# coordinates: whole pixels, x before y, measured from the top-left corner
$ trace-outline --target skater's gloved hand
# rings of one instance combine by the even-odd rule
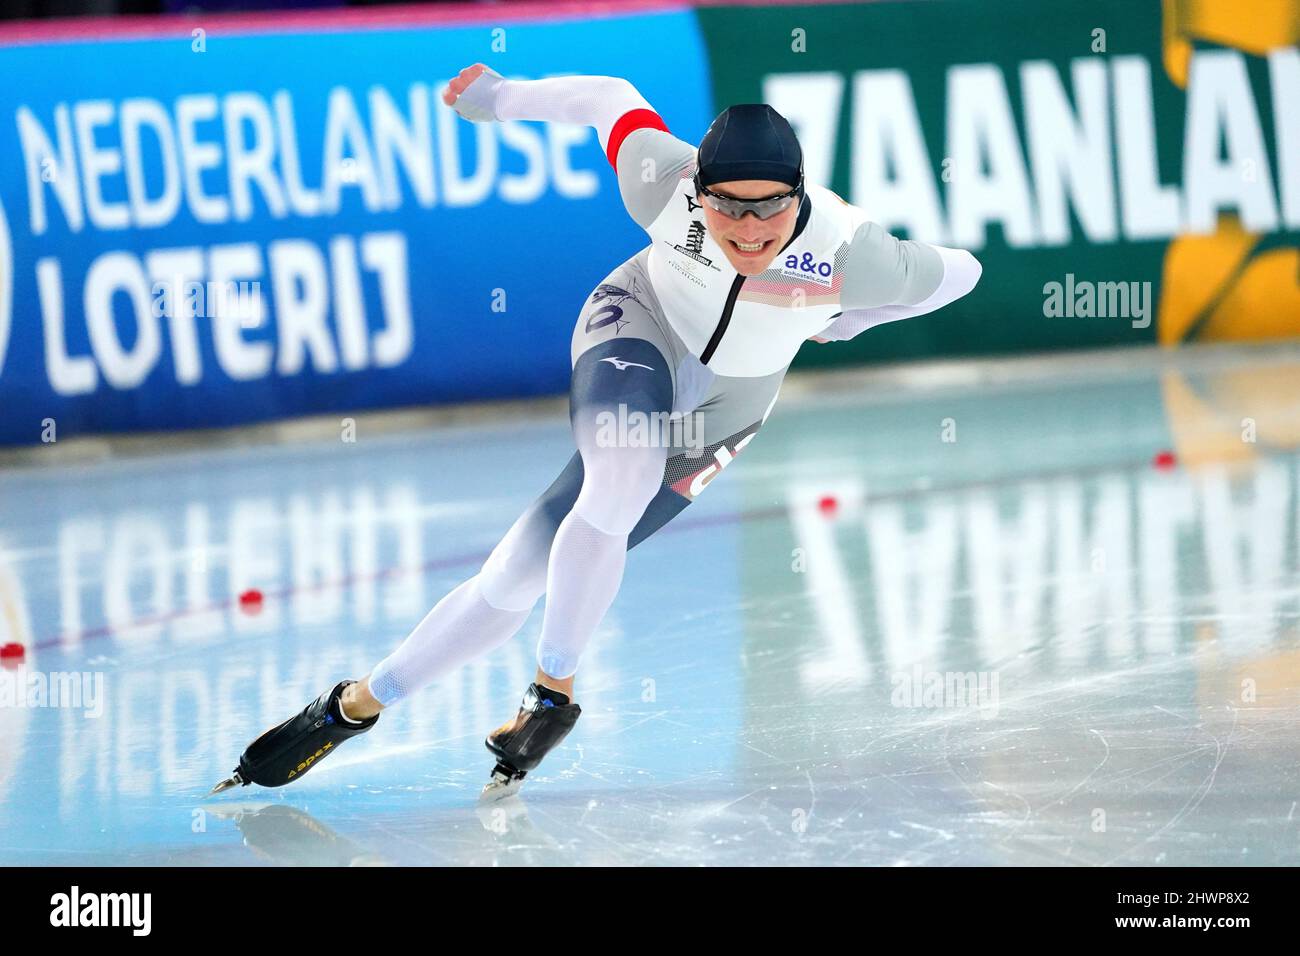
[[[476,122],[494,121],[498,119],[495,112],[496,91],[505,80],[497,73],[480,62],[463,69],[456,77],[452,78],[442,94],[443,102],[465,119]]]

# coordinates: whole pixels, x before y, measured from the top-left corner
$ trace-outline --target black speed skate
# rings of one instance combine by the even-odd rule
[[[279,787],[296,780],[336,749],[343,741],[369,730],[378,721],[378,715],[357,722],[342,715],[341,700],[344,689],[355,681],[343,681],[308,705],[301,713],[262,734],[244,751],[232,776],[216,785],[209,795],[240,785],[245,786],[254,783],[264,787]]]
[[[485,741],[486,748],[497,758],[497,763],[481,795],[481,799],[494,800],[509,796],[518,791],[527,773],[537,767],[548,752],[561,743],[572,729],[581,713],[581,708],[561,692],[533,683],[528,687],[515,718],[489,734]]]

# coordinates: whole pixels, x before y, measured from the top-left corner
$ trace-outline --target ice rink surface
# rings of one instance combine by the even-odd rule
[[[1300,442],[1300,350],[1275,346],[1166,353],[1147,351],[794,376],[761,434],[680,518],[631,553],[623,587],[577,677],[583,719],[514,799],[481,809],[476,799],[492,765],[481,739],[512,714],[531,675],[541,606],[514,642],[386,713],[378,725],[291,787],[204,796],[250,740],[343,677],[362,677],[448,589],[472,574],[517,514],[546,486],[572,452],[562,403],[402,431],[359,419],[354,443],[342,441],[336,420],[310,439],[196,445],[164,454],[95,456],[88,443],[0,457],[0,640],[27,644],[24,662],[7,661],[8,699],[0,709],[0,864],[631,864],[1241,864],[1300,865],[1300,592],[1296,450]],[[73,701],[13,695],[44,680]],[[261,609],[240,606],[238,594],[263,591]],[[1175,467],[1152,464],[1167,449]]]

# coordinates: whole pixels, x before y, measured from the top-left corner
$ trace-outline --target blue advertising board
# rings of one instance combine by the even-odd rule
[[[624,76],[659,110],[674,133],[696,142],[711,118],[712,97],[702,37],[689,9],[631,15],[473,24],[189,32],[172,36],[0,45],[0,332],[0,444],[36,443],[79,433],[231,425],[299,414],[559,392],[566,387],[571,326],[589,290],[646,240],[622,208],[616,181],[592,129],[541,123],[470,124],[440,102],[442,86],[462,67],[478,61],[517,79],[576,73]]]

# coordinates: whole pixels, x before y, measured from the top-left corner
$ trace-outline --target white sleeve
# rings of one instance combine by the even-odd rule
[[[458,98],[452,109],[465,118],[474,121],[501,120],[537,120],[590,126],[596,129],[602,150],[607,150],[609,138],[618,120],[633,110],[654,110],[630,82],[621,78],[605,76],[571,76],[532,80],[508,80],[489,69],[473,81]]]
[[[969,293],[976,285],[982,275],[982,266],[968,251],[931,245],[928,247],[937,252],[943,263],[943,274],[935,291],[915,305],[888,305],[875,308],[846,310],[816,337],[830,341],[847,340],[870,328],[891,322],[926,314],[947,305]]]
[[[627,135],[618,149],[616,168],[620,190],[627,211],[638,224],[648,229],[678,190],[683,179],[693,175],[696,163],[696,148],[664,131],[656,128],[640,128]]]

